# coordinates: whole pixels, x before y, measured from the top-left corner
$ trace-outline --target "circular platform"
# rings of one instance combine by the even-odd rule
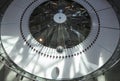
[[[59,48],[62,49],[62,53],[56,52],[56,48],[52,48],[41,43],[40,42],[44,41],[44,39],[39,39],[40,43],[33,36],[30,31],[29,27],[29,23],[30,17],[34,10],[40,5],[47,1],[48,2],[53,4],[56,6],[57,2],[53,0],[49,1],[45,0],[14,0],[8,8],[5,13],[2,19],[1,26],[1,38],[3,46],[7,54],[14,63],[15,63],[21,68],[26,71],[39,77],[43,77],[43,78],[60,80],[71,79],[81,77],[95,71],[104,65],[112,56],[115,50],[118,43],[118,41],[120,37],[120,29],[118,20],[114,11],[110,5],[104,0],[72,0],[73,4],[69,4],[73,6],[76,5],[73,3],[77,3],[84,7],[87,11],[91,19],[91,26],[90,31],[86,39],[79,43],[73,46],[66,48]],[[56,23],[61,24],[62,24],[68,20],[67,16],[62,12],[54,13],[54,14],[52,18]],[[61,22],[57,22],[58,17],[57,15],[60,15],[60,20],[62,19],[62,21]],[[76,14],[71,15],[76,17]],[[59,7],[64,9],[62,5],[62,8],[61,6]],[[65,16],[61,16],[60,14],[64,15]],[[64,0],[67,1],[69,0]]]

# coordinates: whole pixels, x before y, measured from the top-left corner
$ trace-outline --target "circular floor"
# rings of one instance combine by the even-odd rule
[[[15,63],[21,68],[26,71],[39,77],[41,77],[49,79],[54,79],[59,80],[76,78],[84,76],[92,72],[93,72],[103,66],[112,56],[115,50],[118,43],[118,41],[120,37],[120,29],[118,20],[116,15],[109,3],[104,0],[73,0],[73,2],[75,2],[84,7],[88,13],[90,17],[91,22],[90,31],[85,39],[85,40],[74,45],[66,48],[61,44],[57,46],[53,47],[46,45],[42,43],[38,42],[32,34],[29,28],[29,22],[31,15],[37,7],[47,1],[48,0],[14,0],[9,6],[4,15],[2,19],[1,26],[1,38],[3,46],[7,54],[14,63]],[[60,11],[56,13],[55,12],[53,17],[52,17],[54,22],[58,24],[62,24],[66,22],[68,20],[66,14]],[[38,40],[43,41],[43,38]],[[59,23],[59,17],[61,21]],[[54,0],[49,1],[49,2],[53,1],[54,3]]]

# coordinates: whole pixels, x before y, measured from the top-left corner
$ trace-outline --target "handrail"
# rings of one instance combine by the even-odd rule
[[[25,77],[23,73],[19,72],[16,71],[15,68],[13,68],[6,64],[6,60],[3,56],[5,63],[3,63],[3,60],[0,60],[1,64],[2,63],[8,68],[18,74],[22,77],[22,76],[28,79],[33,80],[37,80],[26,76]]]

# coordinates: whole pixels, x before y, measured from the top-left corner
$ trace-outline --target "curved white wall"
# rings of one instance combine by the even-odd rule
[[[10,6],[9,6],[4,15],[1,24],[1,33],[2,43],[4,47],[6,52],[13,62],[17,64],[18,66],[22,68],[28,72],[40,77],[51,79],[59,79],[57,80],[64,79],[68,79],[80,77],[88,74],[96,70],[106,63],[110,58],[114,52],[115,49],[117,45],[118,41],[120,37],[120,29],[118,20],[114,11],[107,1],[103,0],[85,0],[87,1],[81,0],[74,0],[84,6],[88,11],[91,17],[92,21],[92,29],[88,38],[82,43],[78,45],[73,48],[67,49],[62,53],[64,54],[58,54],[55,49],[44,47],[40,44],[32,37],[28,28],[28,24],[29,18],[33,10],[39,5],[45,1],[46,0],[14,0]],[[21,32],[22,29],[22,34]]]

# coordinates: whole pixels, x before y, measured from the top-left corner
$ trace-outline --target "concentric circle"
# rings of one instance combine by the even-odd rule
[[[44,3],[40,5],[33,11],[29,21],[29,28],[32,35],[39,43],[43,45],[51,48],[55,48],[55,50],[58,46],[62,46],[64,49],[71,48],[79,44],[85,40],[89,34],[91,29],[91,19],[86,9],[81,5],[71,0],[66,0],[62,1],[56,0],[58,1],[52,0],[50,1],[44,2]]]
[[[53,18],[55,22],[60,24],[65,22],[67,19],[66,15],[63,13],[58,13],[56,14],[55,14]]]
[[[31,6],[35,4],[34,3],[33,1],[24,11],[24,12],[21,17],[20,28],[21,35],[27,46],[32,50],[38,54],[39,54],[44,57],[49,57],[55,59],[53,58],[59,59],[72,58],[77,55],[80,55],[88,50],[93,46],[97,39],[100,31],[100,27],[99,18],[95,10],[91,5],[89,6],[88,7],[89,3],[84,3],[86,4],[81,3],[86,7],[85,11],[88,11],[93,13],[95,15],[90,14],[90,16],[89,15],[85,16],[90,19],[90,17],[91,15],[91,20],[92,22],[89,34],[88,35],[90,36],[85,36],[88,38],[83,40],[85,41],[81,41],[81,43],[80,43],[74,39],[76,36],[77,33],[76,32],[74,28],[70,28],[72,27],[69,25],[68,30],[71,32],[69,33],[72,38],[70,39],[73,41],[69,41],[69,39],[66,43],[62,42],[65,40],[57,40],[61,42],[54,42],[56,41],[49,43],[45,42],[45,36],[44,34],[48,34],[49,35],[47,31],[49,31],[51,29],[56,29],[57,27],[57,30],[55,31],[52,30],[50,33],[52,33],[55,35],[57,34],[54,34],[58,29],[59,27],[59,33],[61,30],[62,29],[68,29],[61,25],[63,25],[65,23],[61,24],[55,23],[53,19],[54,15],[54,14],[49,13],[49,14],[44,13],[44,14],[45,15],[37,13],[40,15],[42,16],[39,16],[45,20],[45,23],[46,21],[46,19],[50,21],[51,21],[52,18],[52,22],[49,26],[49,22],[46,23],[44,24],[43,19],[42,22],[42,26],[40,26],[41,24],[39,20],[38,23],[39,25],[35,27],[33,25],[33,30],[31,26],[31,25],[37,23],[37,20],[35,23],[34,19],[32,22],[31,20],[33,15],[35,14],[40,11],[36,10],[39,9],[45,9],[40,6],[45,4],[48,2],[45,2],[35,7],[31,10]],[[62,52],[62,54],[59,54],[58,50],[57,52],[57,47],[60,47],[58,46],[63,46],[61,47],[65,49]],[[61,37],[65,36],[67,35],[63,35],[63,31],[56,36],[56,37],[63,38]],[[36,27],[38,27],[38,31],[39,31],[39,26],[43,28],[43,30],[45,31],[35,32],[37,31]],[[60,13],[63,13],[63,10],[61,9],[56,10]],[[79,6],[83,8],[85,8],[80,5],[79,1],[78,3],[74,2]],[[89,28],[90,25],[87,24],[83,25]],[[28,18],[30,23],[31,22],[31,24],[25,24],[28,22]],[[39,34],[43,32],[42,37],[40,37],[38,36],[42,36]],[[71,16],[68,14],[69,15],[68,18],[72,16],[74,15],[72,14]],[[35,37],[39,37],[40,38],[36,39],[35,39]],[[71,22],[69,21],[69,19],[67,23]],[[47,27],[45,28],[44,25],[45,25]],[[36,36],[32,35],[35,34],[36,34]],[[46,29],[47,28],[47,30],[44,30],[44,29]],[[45,12],[43,11],[41,10],[42,12]],[[89,14],[87,12],[85,13]],[[47,16],[47,17],[45,16],[46,14]],[[73,24],[74,25],[75,21]],[[36,33],[31,33],[34,32]],[[50,41],[52,40],[47,40]],[[37,12],[35,13],[33,12]],[[73,31],[74,33],[72,33]],[[76,34],[74,34],[75,32]],[[51,39],[50,37],[49,39]],[[95,23],[97,24],[94,24]],[[47,23],[47,26],[46,25]],[[66,24],[65,25],[66,27]],[[53,26],[50,26],[51,25]],[[25,26],[27,27],[24,27]],[[51,44],[53,45],[50,45]]]
[[[119,24],[115,14],[112,8],[101,0],[97,1],[91,0],[73,0],[75,1],[67,0],[59,0],[63,2],[62,4],[63,5],[59,4],[58,0],[50,0],[51,1],[41,0],[14,0],[13,2],[8,8],[3,17],[1,27],[1,38],[3,46],[3,48],[5,48],[6,53],[15,64],[19,67],[31,74],[36,76],[37,78],[40,77],[49,79],[64,80],[69,80],[74,78],[78,78],[89,74],[95,71],[105,64],[110,58],[113,54],[117,45],[117,41],[119,40]],[[68,36],[63,34],[69,30],[69,35],[75,39],[71,42],[61,43],[61,39],[56,42],[45,42],[45,37],[47,33],[45,32],[50,31],[48,32],[49,34],[51,30],[53,35],[57,35],[54,37],[63,36],[65,36],[63,42]],[[85,38],[85,39],[80,42],[76,42],[78,40],[76,31],[80,34],[86,27],[87,26],[89,30],[88,34],[83,34]],[[55,21],[54,19],[55,15],[60,13],[64,15],[63,20],[65,16],[67,18],[61,23]],[[85,23],[85,27],[81,26],[83,27],[79,31],[80,25],[76,26],[74,26],[77,22],[78,24],[83,23],[84,17],[85,19],[84,24],[86,20],[86,16],[88,18],[91,23],[87,25]],[[32,24],[33,26],[37,26],[32,28],[34,29],[36,34],[37,28],[36,28],[38,25],[38,30],[42,27],[42,30],[37,32],[40,34],[33,35],[31,29]],[[83,10],[87,13],[82,16],[78,11],[80,10],[78,9]],[[54,30],[57,29],[61,30],[59,32],[59,35],[54,34],[53,31],[55,32],[59,30]],[[64,4],[73,5],[65,8]],[[58,38],[50,37],[52,36],[48,37],[56,40]],[[62,19],[61,15],[56,18]],[[98,6],[98,3],[104,6]],[[49,6],[46,5],[51,4],[52,6],[47,7]],[[40,7],[40,11],[36,10]],[[64,33],[60,32],[62,29],[62,31],[63,32],[64,29]],[[115,21],[111,22],[111,20],[112,19]],[[58,7],[57,5],[61,5],[61,6]],[[71,37],[70,41],[73,40]],[[38,17],[36,16],[37,14],[38,12]],[[39,36],[43,36],[39,38],[38,39]],[[39,25],[42,25],[40,28]],[[44,22],[42,23],[39,22]]]

